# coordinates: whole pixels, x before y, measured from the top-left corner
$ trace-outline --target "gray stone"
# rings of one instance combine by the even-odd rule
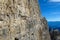
[[[49,31],[48,31],[49,29],[48,29],[47,22],[46,22],[45,18],[43,18],[41,17],[40,10],[39,11],[38,0],[0,0],[0,40],[50,40],[50,35],[49,35]],[[47,33],[47,34],[46,33]],[[47,36],[46,36],[47,35]]]

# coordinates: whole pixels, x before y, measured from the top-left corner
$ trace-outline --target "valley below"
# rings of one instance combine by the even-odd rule
[[[48,22],[49,29],[49,33],[50,33],[51,40],[60,40],[60,22],[58,21],[54,22]]]

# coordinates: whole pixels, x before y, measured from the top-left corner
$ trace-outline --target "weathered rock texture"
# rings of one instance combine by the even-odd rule
[[[42,32],[42,40],[50,40],[49,30],[46,19],[45,18],[44,16],[41,20],[40,18],[42,25],[41,23],[42,26],[42,30],[41,28]]]
[[[40,14],[38,13],[40,13],[38,5],[38,0],[0,0],[0,40],[50,40],[49,34],[46,22],[44,19],[42,19]],[[45,34],[44,35],[44,33],[45,33]]]

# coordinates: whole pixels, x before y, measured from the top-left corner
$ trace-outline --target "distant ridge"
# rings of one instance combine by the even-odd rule
[[[49,28],[53,29],[57,29],[60,30],[60,21],[49,21],[48,24]]]

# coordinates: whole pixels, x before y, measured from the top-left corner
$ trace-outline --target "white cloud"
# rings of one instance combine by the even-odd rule
[[[55,18],[47,19],[47,21],[60,21],[60,18],[58,17],[53,17]]]
[[[60,0],[49,0],[49,2],[60,2]]]
[[[60,14],[60,12],[52,12],[52,14]]]
[[[60,17],[58,16],[54,16],[56,15],[53,16],[49,18],[46,19],[49,21],[60,21]]]

